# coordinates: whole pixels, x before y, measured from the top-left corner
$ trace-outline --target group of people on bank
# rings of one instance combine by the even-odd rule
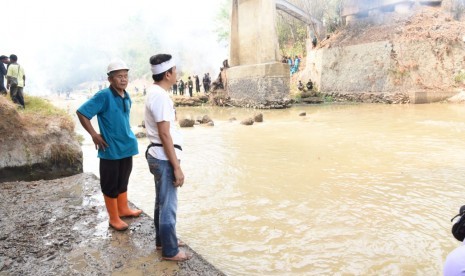
[[[6,96],[9,91],[12,101],[20,107],[24,109],[25,105],[23,93],[23,89],[25,86],[26,78],[24,69],[18,62],[18,57],[14,54],[12,54],[8,57],[2,54],[0,57],[0,94]],[[5,76],[6,78],[6,87],[5,84]]]
[[[311,79],[310,78],[304,87],[304,85],[301,80],[299,80],[297,88],[298,88],[298,90],[302,92],[307,91],[312,91],[313,89],[313,83]]]
[[[282,61],[282,63],[287,63],[290,67],[290,74],[292,75],[298,71],[299,70],[299,66],[300,64],[301,58],[296,55],[293,60],[291,56],[283,56]]]
[[[184,175],[181,166],[183,139],[181,133],[176,125],[176,113],[170,92],[177,79],[176,65],[171,55],[165,54],[158,54],[151,57],[149,66],[154,83],[147,90],[147,95],[145,105],[145,125],[148,139],[150,143],[144,153],[149,167],[150,173],[154,175],[155,197],[154,221],[155,227],[155,248],[162,251],[162,259],[172,261],[181,261],[188,260],[191,256],[178,248],[184,244],[176,236],[177,189],[184,185]],[[119,231],[124,231],[128,229],[128,224],[121,218],[128,217],[138,217],[143,211],[130,208],[128,204],[128,184],[133,165],[133,156],[139,153],[137,140],[130,126],[130,111],[133,104],[127,90],[129,68],[123,60],[113,60],[108,66],[107,73],[110,86],[99,91],[91,98],[79,107],[76,112],[80,122],[84,128],[90,135],[100,158],[100,184],[109,218],[109,227]],[[99,132],[95,130],[91,122],[93,116],[97,116]]]
[[[201,92],[201,88],[199,87],[203,86],[203,89],[205,94],[209,92],[211,87],[211,79],[209,73],[205,73],[201,85],[198,75],[190,76],[188,78],[186,82],[181,79],[173,84],[171,88],[171,92],[175,95],[178,95],[178,91],[181,96],[185,95],[185,91],[188,91],[190,97],[194,96],[193,95],[193,91],[194,87],[195,84],[195,90],[197,94]]]

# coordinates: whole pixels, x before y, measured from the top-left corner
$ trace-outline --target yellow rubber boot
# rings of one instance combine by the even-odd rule
[[[109,226],[113,228],[118,231],[123,231],[127,229],[128,229],[128,224],[127,224],[119,217],[118,208],[118,203],[117,198],[111,198],[107,196],[104,195],[105,204],[109,215]]]

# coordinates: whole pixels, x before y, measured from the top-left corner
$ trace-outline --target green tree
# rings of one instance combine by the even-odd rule
[[[296,19],[290,15],[280,12],[277,17],[277,26],[276,26],[278,37],[278,41],[280,49],[282,55],[286,56],[305,55],[306,48],[307,28],[306,24],[301,21]]]
[[[310,35],[308,31],[312,32],[317,37],[321,39],[325,34],[327,32],[333,32],[339,27],[342,21],[341,16],[342,4],[343,0],[287,0],[292,4],[300,8],[310,16],[320,21],[323,25],[323,29],[320,29],[315,25],[306,26],[308,25],[283,12],[278,12],[277,23],[277,30],[280,49],[283,55],[289,55],[293,56],[297,54],[305,54],[306,42]]]
[[[230,27],[231,25],[230,18],[232,6],[232,0],[223,0],[220,6],[220,9],[216,17],[216,27],[215,31],[218,37],[217,41],[222,44],[226,46],[229,46]]]

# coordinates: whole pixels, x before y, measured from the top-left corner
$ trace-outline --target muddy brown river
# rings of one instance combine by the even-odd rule
[[[334,105],[296,106],[289,109],[260,111],[235,108],[177,108],[178,117],[208,115],[216,122],[214,127],[198,126],[182,129],[185,141],[182,164],[186,179],[185,184],[179,191],[179,202],[177,232],[180,237],[215,266],[230,275],[440,275],[446,254],[460,244],[450,234],[450,219],[465,202],[463,195],[465,188],[465,106],[450,104],[404,105],[364,105]],[[139,139],[140,154],[136,156],[129,187],[129,199],[153,217],[154,199],[154,184],[143,155],[148,139]],[[84,135],[84,171],[98,174],[98,160],[89,135]],[[258,112],[263,112],[264,122],[247,127],[238,122]],[[143,120],[143,104],[133,106],[131,121],[135,126]],[[298,117],[299,111],[306,111],[307,117]],[[230,117],[237,117],[237,121],[229,122]]]

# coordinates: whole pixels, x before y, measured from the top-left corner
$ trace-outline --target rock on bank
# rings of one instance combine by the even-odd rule
[[[77,174],[82,172],[82,151],[74,131],[74,122],[64,114],[54,113],[50,111],[54,108],[50,105],[50,110],[36,110],[18,111],[16,106],[10,101],[6,97],[0,96],[0,151],[1,155],[0,162],[0,182],[18,180],[27,180],[50,179]],[[30,108],[34,109],[34,104],[28,104],[26,98],[26,109]],[[29,98],[30,101],[34,100]]]

